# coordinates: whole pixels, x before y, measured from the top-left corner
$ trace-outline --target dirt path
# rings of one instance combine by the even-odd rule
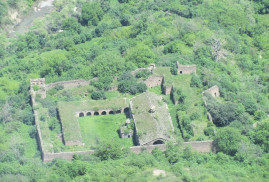
[[[54,0],[45,0],[40,2],[39,1],[38,5],[33,7],[25,17],[23,17],[22,21],[12,29],[9,33],[9,37],[15,37],[20,34],[26,33],[32,25],[34,20],[37,18],[39,18],[43,17],[47,14],[51,12],[54,8],[53,4]]]

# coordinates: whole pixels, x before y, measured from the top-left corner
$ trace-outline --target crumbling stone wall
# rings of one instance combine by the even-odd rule
[[[147,80],[144,81],[144,82],[148,88],[151,88],[157,86],[162,85],[163,81],[163,78],[165,77],[161,76],[149,76]]]
[[[168,95],[172,93],[173,88],[172,84],[171,86],[163,86],[163,93],[166,95]]]
[[[34,94],[35,97],[37,95],[40,94],[42,99],[46,98],[46,92],[45,85],[46,87],[45,82],[45,78],[40,78],[38,79],[30,79],[30,90],[34,92],[31,93]],[[38,86],[40,88],[36,91],[34,91],[34,86]]]
[[[85,86],[90,84],[91,82],[92,81],[80,80],[73,80],[69,81],[65,81],[57,82],[46,85],[46,90],[48,90],[54,88],[56,86],[60,85],[64,87],[65,88],[71,88],[81,86]]]
[[[196,65],[181,65],[178,61],[177,64],[178,74],[187,74],[196,73]]]
[[[94,152],[94,150],[90,150],[88,151],[81,151],[69,152],[53,153],[44,153],[43,158],[42,157],[43,162],[50,162],[55,159],[57,158],[62,159],[68,160],[72,160],[74,155],[76,154],[78,155],[82,155],[93,154]]]
[[[204,91],[203,94],[207,93],[211,95],[213,97],[219,97],[220,96],[219,87],[216,85]]]
[[[87,150],[89,151],[79,151],[71,152],[51,153],[44,153],[42,160],[45,162],[50,162],[54,159],[59,158],[67,160],[72,160],[74,155],[76,154],[83,155],[87,155],[92,154],[96,151],[92,150]],[[212,139],[209,141],[200,141],[184,142],[184,147],[191,146],[193,150],[195,150],[198,152],[204,153],[215,152],[215,150]],[[130,150],[135,153],[138,154],[145,151],[149,153],[151,153],[154,148],[158,148],[162,151],[165,151],[166,149],[166,144],[160,144],[158,145],[152,145],[140,146],[136,146],[130,147]]]

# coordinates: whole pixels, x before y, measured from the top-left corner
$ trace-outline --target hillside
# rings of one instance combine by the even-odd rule
[[[32,0],[0,0],[0,181],[268,181],[269,177],[269,15],[269,0],[263,0],[180,0],[91,0],[55,0],[49,11],[39,16],[30,13],[42,12],[37,9],[39,3]],[[129,139],[120,140],[116,130],[126,121],[126,113],[104,116],[88,117],[76,119],[72,112],[112,108],[127,107],[123,99],[131,100],[147,90],[163,97],[162,102],[166,102],[175,130],[173,134],[177,144],[167,143],[166,152],[154,149],[151,155],[147,153],[134,154],[127,148],[134,143]],[[40,111],[40,121],[47,147],[52,152],[75,150],[75,146],[65,146],[62,137],[63,127],[59,121],[63,117],[70,136],[78,137],[84,144],[76,148],[80,150],[89,149],[97,149],[94,155],[75,155],[72,162],[58,159],[48,163],[42,163],[33,111]],[[37,95],[37,106],[33,107],[30,97],[30,80],[34,78],[46,78],[46,84],[60,81],[77,80],[92,80],[90,85],[67,89],[60,86],[56,86],[47,91],[47,99]],[[204,141],[213,139],[216,151],[209,153],[198,153],[190,148],[183,148],[183,141]],[[147,77],[164,75],[165,84],[148,89],[144,83]],[[177,61],[183,65],[196,65],[196,73],[181,75],[177,69]],[[220,89],[220,98],[202,92],[215,85]],[[142,71],[132,74],[137,68],[147,68],[151,63],[156,65],[155,71]],[[163,94],[163,86],[173,86],[172,96]],[[157,169],[165,170],[166,176],[154,176],[153,171]],[[21,18],[23,22],[16,29],[12,28]],[[131,123],[128,129],[134,129],[132,118]],[[34,91],[40,90],[39,86],[33,86]],[[74,132],[80,128],[81,136]],[[13,35],[7,33],[15,30]]]

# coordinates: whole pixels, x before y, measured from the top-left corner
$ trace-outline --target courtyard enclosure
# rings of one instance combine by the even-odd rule
[[[82,138],[81,136],[79,124],[77,120],[77,114],[75,113],[79,113],[79,117],[85,116],[90,110],[92,114],[93,112],[94,117],[98,115],[105,115],[107,114],[106,110],[111,111],[119,111],[120,114],[125,108],[129,107],[129,102],[127,99],[121,98],[123,99],[100,100],[95,101],[93,100],[74,101],[70,102],[59,102],[58,104],[58,108],[60,119],[62,126],[63,135],[65,144],[68,145],[72,144],[77,145],[82,145]]]
[[[142,94],[131,99],[131,110],[133,118],[135,123],[137,143],[140,145],[159,144],[163,143],[168,140],[174,140],[173,135],[174,130],[171,118],[169,113],[167,104],[162,101],[162,97],[150,92],[147,92]]]

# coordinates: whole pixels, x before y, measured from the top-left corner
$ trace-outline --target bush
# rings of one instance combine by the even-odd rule
[[[201,79],[195,74],[192,74],[192,76],[190,86],[193,87],[201,88],[203,86],[202,83]]]
[[[95,152],[95,155],[103,161],[104,160],[112,159],[114,160],[122,158],[124,155],[125,148],[124,150],[118,143],[112,142],[107,142],[99,145],[98,146]]]
[[[146,84],[141,82],[142,83],[139,83],[136,85],[138,93],[142,93],[146,91],[147,89],[147,88]]]
[[[95,91],[91,94],[91,98],[94,100],[97,100],[106,99],[105,93],[102,91]]]
[[[145,70],[144,70],[137,72],[135,76],[137,77],[135,78],[140,78],[147,79],[151,74],[151,72],[147,69]]]
[[[204,134],[207,136],[215,136],[215,131],[214,127],[208,127],[204,130]]]
[[[29,136],[32,138],[35,138],[37,133],[37,131],[36,126],[32,126],[29,132]]]
[[[257,126],[251,134],[252,138],[253,138],[253,142],[261,147],[265,152],[269,152],[269,120],[265,120],[267,121],[264,121],[258,124]]]
[[[81,15],[81,20],[84,25],[92,25],[96,26],[102,18],[104,13],[100,6],[100,4],[96,2],[88,2],[84,4],[83,5]]]
[[[219,130],[214,139],[214,143],[216,146],[218,152],[222,152],[226,154],[234,156],[236,153],[238,149],[239,143],[244,139],[243,137],[237,129],[229,127],[225,127],[227,128],[221,128],[223,129]]]
[[[57,91],[65,89],[64,88],[64,86],[62,85],[57,85],[53,88]]]

